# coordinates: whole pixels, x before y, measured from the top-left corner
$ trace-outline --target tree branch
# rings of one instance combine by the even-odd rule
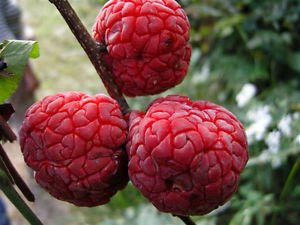
[[[2,135],[11,142],[15,141],[17,137],[16,136],[12,130],[7,123],[5,119],[0,113],[0,140],[2,136]]]
[[[103,49],[107,49],[102,44],[95,42],[84,26],[74,10],[68,1],[69,0],[48,0],[54,4],[60,13],[79,42],[91,61],[95,68],[102,81],[110,96],[116,100],[117,100],[121,107],[122,111],[124,115],[129,112],[129,106],[121,92],[119,88],[116,84],[111,73],[101,60],[100,54]]]

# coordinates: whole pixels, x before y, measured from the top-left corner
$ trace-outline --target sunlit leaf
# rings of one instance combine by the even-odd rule
[[[29,58],[37,58],[39,55],[39,48],[37,42],[33,41],[21,41],[12,40],[8,41],[3,41],[2,46],[0,53],[0,58],[4,60],[7,65],[8,69],[5,69],[6,74],[11,74],[7,76],[0,75],[0,104],[6,100],[14,93],[17,88],[22,76],[24,72],[25,66]]]

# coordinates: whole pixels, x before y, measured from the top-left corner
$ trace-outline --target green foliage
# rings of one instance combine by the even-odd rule
[[[7,64],[8,68],[4,70],[10,75],[5,76],[0,74],[0,104],[9,98],[14,92],[18,86],[19,83],[24,72],[25,66],[27,62],[29,57],[32,58],[37,58],[39,55],[39,50],[37,42],[31,41],[18,41],[13,40],[9,41],[4,41],[0,46],[0,59],[3,59]]]
[[[203,217],[194,217],[198,224],[221,225],[225,224],[236,225],[270,225],[273,217],[273,224],[297,225],[300,220],[300,178],[298,170],[291,183],[288,178],[300,154],[300,28],[300,0],[177,0],[185,9],[191,22],[191,40],[193,47],[192,61],[188,74],[183,83],[173,89],[159,95],[162,96],[173,93],[186,95],[193,99],[206,99],[223,105],[235,113],[245,126],[249,139],[249,151],[250,157],[247,167],[242,174],[238,191],[229,203]],[[32,0],[28,8],[33,12],[32,24],[36,27],[44,54],[36,63],[41,74],[43,95],[59,90],[78,89],[95,93],[99,91],[94,70],[90,71],[91,66],[71,35],[63,27],[67,26],[63,22],[58,26],[60,16],[46,8],[41,14],[42,4]],[[127,189],[113,198],[109,205],[88,209],[74,208],[70,217],[65,223],[57,219],[54,224],[144,224],[144,221],[150,221],[154,224],[177,224],[172,218],[153,211],[142,196],[130,185]],[[104,0],[90,0],[89,4],[73,0],[74,6],[91,29],[95,16]],[[237,97],[246,84],[251,84],[256,90],[254,96],[241,106]],[[150,96],[128,99],[133,109],[145,109],[151,100],[158,96]],[[78,82],[83,77],[91,82]],[[52,69],[44,69],[48,65],[53,65]],[[285,186],[289,189],[283,192]],[[286,193],[282,200],[282,193]],[[40,26],[40,21],[45,22]],[[66,58],[66,62],[61,63]]]
[[[184,93],[195,99],[207,99],[221,104],[233,111],[244,124],[249,138],[249,145],[250,159],[247,167],[242,175],[239,190],[232,200],[228,209],[222,214],[217,215],[217,224],[261,225],[270,223],[272,217],[272,224],[297,224],[300,218],[299,209],[295,206],[300,205],[299,187],[299,170],[294,177],[287,193],[283,188],[289,182],[287,178],[300,153],[299,135],[300,131],[299,109],[300,85],[300,32],[299,28],[300,16],[300,2],[292,0],[281,1],[251,0],[222,0],[200,1],[194,1],[179,1],[185,6],[192,25],[191,38],[193,46],[193,54],[197,56],[196,63],[192,63],[189,74],[182,86],[176,88],[177,91]],[[256,89],[256,93],[245,105],[239,106],[238,95],[246,84],[252,84]],[[282,192],[286,192],[285,201],[281,201]],[[258,114],[263,108],[266,113]]]
[[[287,191],[284,190],[293,166],[300,157],[300,42],[300,2],[293,0],[280,1],[254,0],[214,0],[206,1],[194,0],[190,1],[182,0],[180,2],[185,8],[191,22],[191,40],[193,47],[193,53],[189,73],[182,84],[172,90],[159,96],[175,92],[186,95],[193,99],[206,99],[223,105],[235,113],[245,126],[248,135],[250,159],[246,168],[242,175],[239,189],[229,204],[207,216],[215,218],[215,224],[246,225],[255,225],[274,224],[297,224],[300,219],[299,209],[300,201],[300,175],[298,169]],[[245,85],[250,85],[255,88],[256,92],[246,103],[240,105],[238,97]],[[152,96],[130,101],[135,108],[145,109],[149,102],[158,96]],[[281,199],[282,193],[286,193],[284,200]]]

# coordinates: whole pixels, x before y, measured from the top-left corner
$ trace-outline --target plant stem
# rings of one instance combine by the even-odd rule
[[[298,159],[294,164],[290,172],[286,181],[282,190],[279,198],[280,202],[284,201],[288,194],[291,188],[293,181],[296,176],[296,175],[300,170],[300,160]]]
[[[15,206],[20,212],[27,220],[31,225],[42,225],[42,223],[30,208],[19,195],[13,187],[6,175],[4,171],[0,168],[0,188],[1,188],[3,192],[7,197]]]
[[[70,4],[67,0],[48,0],[54,4],[64,19],[82,47],[88,56],[90,60],[94,66],[104,85],[107,90],[108,94],[113,98],[118,101],[124,115],[129,112],[129,107],[127,102],[119,88],[114,81],[112,73],[108,69],[101,60],[101,50],[102,52],[104,47],[99,43],[95,42],[91,36],[88,32],[83,24]]]
[[[300,160],[298,159],[294,164],[291,170],[280,194],[279,199],[279,204],[281,204],[286,198],[292,186],[294,179],[296,176],[300,171]],[[277,217],[277,212],[276,210],[273,214],[271,221],[271,225],[274,225]]]
[[[181,219],[184,223],[184,224],[189,225],[196,225],[194,221],[188,216],[174,215],[172,216],[175,216]]]
[[[9,172],[9,171],[2,158],[0,156],[0,170],[2,168],[6,174],[10,182],[14,185],[15,183],[10,173]]]
[[[2,160],[2,164],[3,162],[6,170],[7,168],[7,176],[11,177],[17,186],[26,198],[27,200],[32,202],[35,201],[35,198],[33,194],[25,182],[15,168],[7,155],[1,144],[0,145],[0,157]]]

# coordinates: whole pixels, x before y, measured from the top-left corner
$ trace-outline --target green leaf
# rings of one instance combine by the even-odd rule
[[[295,53],[290,53],[287,58],[287,62],[290,67],[291,68],[298,72],[300,72],[300,52],[293,52]]]
[[[30,54],[30,58],[34,58],[34,59],[39,57],[40,56],[39,51],[39,47],[37,42],[35,42],[32,44],[32,48]]]
[[[0,57],[7,63],[8,67],[5,71],[12,73],[12,76],[0,76],[0,104],[6,100],[14,93],[17,88],[22,76],[23,76],[24,70],[29,57],[34,58],[39,57],[39,50],[38,43],[34,41],[22,41],[11,40],[7,41],[3,41],[0,53]]]
[[[245,16],[241,14],[237,14],[230,17],[221,19],[215,24],[214,28],[217,33],[221,32],[220,33],[220,35],[223,37],[227,36],[232,33],[234,27],[240,24],[245,20]]]

